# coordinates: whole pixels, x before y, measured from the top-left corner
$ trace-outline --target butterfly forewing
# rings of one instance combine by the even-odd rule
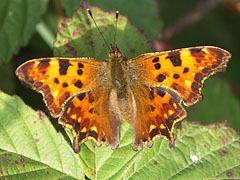
[[[144,54],[136,58],[129,60],[128,62],[130,70],[130,77],[132,77],[143,84],[148,86],[152,86],[165,87],[171,89],[177,93],[183,100],[186,105],[189,106],[193,104],[202,99],[201,93],[201,89],[203,86],[203,81],[211,75],[215,74],[217,72],[225,71],[228,61],[231,56],[230,53],[222,49],[215,47],[208,46],[199,47],[185,48],[177,50]]]
[[[65,101],[73,95],[77,93],[91,90],[95,86],[97,82],[101,81],[103,77],[102,72],[105,72],[106,66],[105,62],[98,61],[93,58],[43,58],[39,59],[34,59],[23,64],[19,67],[16,71],[17,76],[25,83],[30,86],[35,90],[42,93],[45,103],[52,116],[58,117],[63,105]]]

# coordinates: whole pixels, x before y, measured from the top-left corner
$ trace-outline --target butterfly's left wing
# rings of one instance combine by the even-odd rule
[[[172,132],[175,123],[185,118],[186,116],[186,112],[181,105],[183,101],[185,105],[189,106],[202,99],[201,90],[203,86],[203,82],[205,79],[219,71],[225,71],[228,61],[231,56],[231,53],[216,47],[205,46],[201,47],[186,48],[177,50],[144,54],[136,58],[127,61],[128,69],[128,77],[131,79],[130,84],[131,91],[133,92],[136,103],[137,111],[137,119],[135,119],[135,137],[133,147],[135,150],[146,141],[150,146],[153,138],[157,136],[161,136],[167,138],[170,144],[173,144],[173,139]]]
[[[137,119],[134,120],[135,130],[135,135],[133,145],[133,150],[137,150],[139,146],[142,146],[145,142],[150,148],[153,144],[153,140],[156,136],[160,136],[166,138],[169,142],[169,146],[172,147],[174,146],[173,129],[176,122],[180,121],[186,117],[186,112],[181,104],[182,101],[180,97],[174,92],[161,87],[148,87],[137,83],[133,83],[130,85],[135,100],[135,104],[137,111]]]
[[[143,84],[150,86],[154,86],[163,87],[171,89],[176,93],[182,98],[185,105],[189,106],[194,104],[202,99],[201,92],[203,85],[204,80],[217,72],[225,71],[228,62],[231,56],[229,52],[220,48],[208,46],[203,46],[201,47],[196,47],[186,48],[170,51],[151,53],[147,53],[135,58],[128,61],[129,67],[131,73],[133,73],[129,75],[132,76]]]

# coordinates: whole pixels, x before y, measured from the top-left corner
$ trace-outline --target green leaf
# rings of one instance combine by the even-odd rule
[[[86,2],[90,3],[91,5],[98,6],[105,11],[111,11],[116,10],[120,11],[120,15],[127,15],[133,24],[138,27],[142,29],[149,38],[150,40],[154,40],[157,39],[162,29],[162,22],[159,15],[158,10],[158,6],[157,1],[153,0],[147,0],[143,1],[135,0],[128,1],[130,0],[110,0],[112,1],[106,0],[87,0]],[[81,0],[61,0],[62,5],[64,8],[68,17],[72,17],[73,14],[75,9],[79,7]]]
[[[15,77],[13,73],[12,74],[13,70],[12,64],[7,63],[3,63],[5,64],[0,65],[0,89],[5,92],[8,93],[14,93],[15,87],[16,87],[15,82]]]
[[[74,57],[94,57],[99,60],[104,60],[108,58],[108,52],[109,50],[92,20],[86,10],[86,8],[80,8],[74,15],[72,19],[67,18],[62,22],[60,27],[57,30],[57,39],[54,45],[54,52],[55,56]],[[126,17],[120,15],[118,22],[117,31],[116,42],[121,52],[129,59],[137,56],[145,52],[149,52],[151,48],[150,45],[145,36],[142,35],[140,31],[131,24]],[[114,39],[115,23],[115,12],[105,12],[96,7],[92,7],[92,12],[95,19],[108,44],[113,44]]]
[[[6,0],[1,0],[0,7],[0,50],[1,48],[0,55],[0,63],[8,61],[18,50],[20,46],[26,45],[35,29],[36,25],[40,19],[41,15],[45,12],[48,0],[10,0],[12,1]]]
[[[153,149],[149,149],[143,153],[142,158],[136,158],[135,165],[134,167],[130,168],[127,178],[138,179],[145,179],[150,176],[154,179],[213,179],[223,172],[233,169],[240,165],[240,158],[238,153],[240,148],[239,135],[233,130],[229,128],[226,122],[213,124],[207,126],[203,126],[197,123],[192,123],[182,122],[182,128],[175,130],[176,138],[176,142],[174,150],[169,149],[164,141],[155,142]],[[239,177],[239,174],[235,174],[235,177]],[[146,173],[148,169],[150,171],[147,173]]]
[[[207,124],[220,121],[226,120],[229,122],[230,126],[236,128],[239,132],[240,130],[240,104],[238,100],[234,95],[231,90],[224,81],[222,81],[216,78],[211,78],[205,82],[205,86],[202,91],[203,97],[203,101],[200,102],[193,106],[189,108],[189,111],[187,119],[190,120],[200,120],[203,124]]]
[[[81,166],[79,156],[74,153],[68,143],[66,142],[61,133],[57,133],[53,126],[43,112],[39,111],[35,112],[31,108],[27,107],[19,97],[15,96],[12,97],[1,92],[0,93],[0,166],[1,172],[0,176],[7,177],[5,178],[26,179],[23,177],[32,177],[33,179],[37,179],[38,175],[45,175],[47,179],[52,179],[72,177],[73,178],[83,178],[84,175]]]

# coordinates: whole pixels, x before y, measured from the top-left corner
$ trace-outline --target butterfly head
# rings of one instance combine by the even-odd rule
[[[111,48],[110,46],[110,50],[108,54],[108,55],[110,59],[118,59],[123,57],[122,53],[121,52],[118,48],[116,44],[112,45],[113,44],[110,44]]]

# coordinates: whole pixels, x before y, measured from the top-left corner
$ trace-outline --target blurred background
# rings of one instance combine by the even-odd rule
[[[204,100],[189,108],[187,108],[189,121],[199,121],[205,124],[214,123],[227,120],[230,126],[240,131],[240,25],[240,1],[226,0],[173,0],[169,1],[163,0],[103,0],[99,1],[95,0],[87,0],[92,5],[96,5],[106,11],[113,10],[119,10],[121,14],[128,16],[131,22],[142,31],[153,44],[155,50],[159,51],[187,47],[203,45],[210,45],[220,47],[229,51],[232,55],[226,73],[220,73],[205,81],[203,92]],[[40,109],[46,112],[46,108],[43,102],[41,95],[36,92],[21,85],[15,74],[15,69],[22,63],[29,59],[53,56],[53,43],[56,37],[56,29],[59,23],[65,17],[72,17],[75,8],[79,8],[81,0],[19,0],[17,1],[1,0],[0,7],[0,90],[12,95],[16,94],[22,98],[26,104],[35,109]]]

